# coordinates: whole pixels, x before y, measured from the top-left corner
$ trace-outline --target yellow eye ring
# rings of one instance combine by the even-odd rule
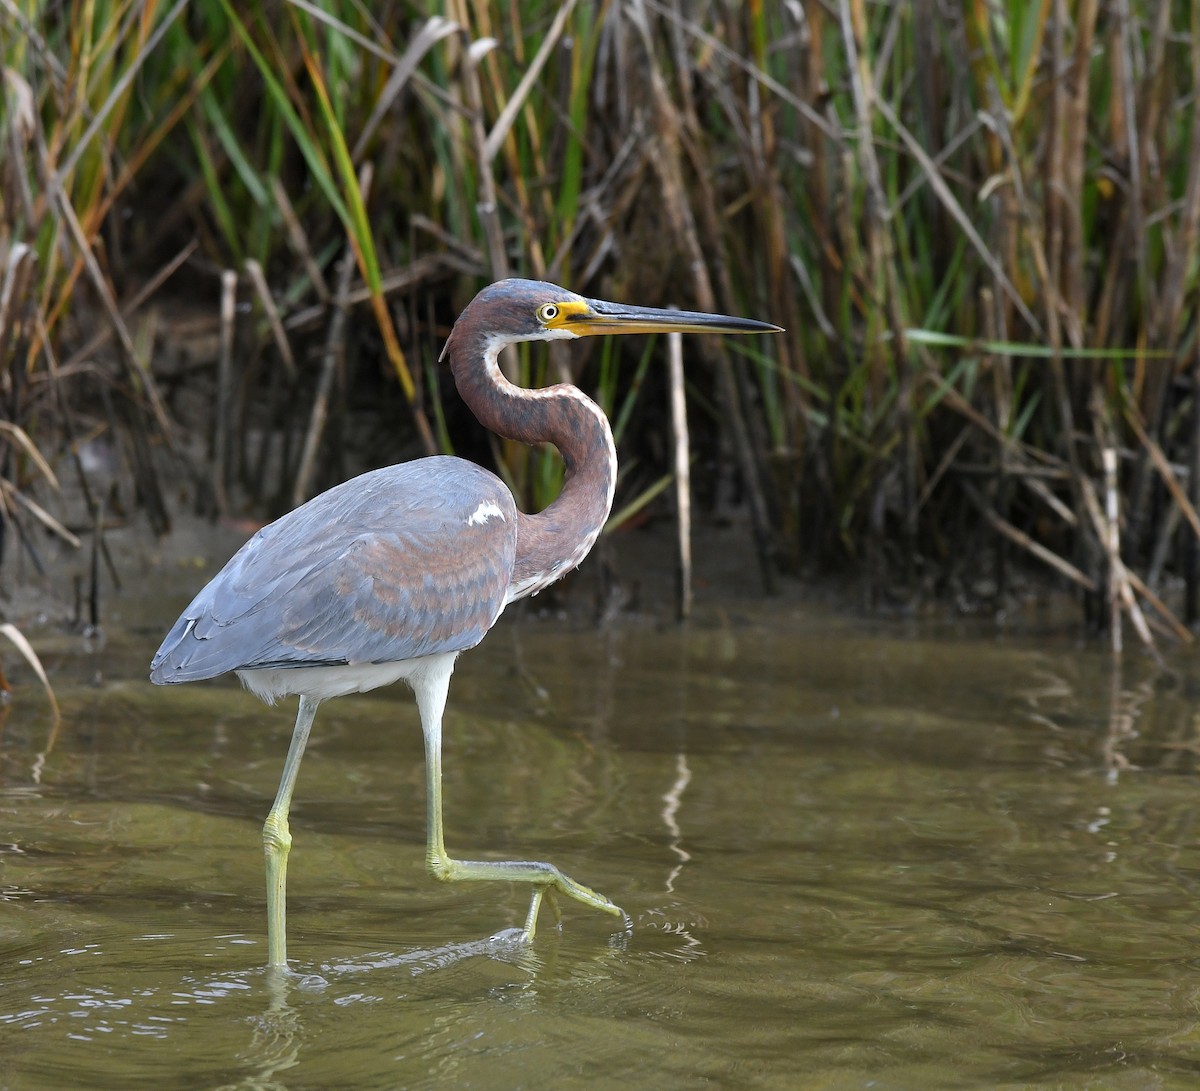
[[[537,312],[537,316],[540,322],[546,324],[552,321],[559,316],[560,308],[555,303],[545,303],[538,308]]]

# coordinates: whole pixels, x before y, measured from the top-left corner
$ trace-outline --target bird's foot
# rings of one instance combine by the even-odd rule
[[[456,860],[433,848],[427,856],[427,865],[432,876],[441,881],[491,881],[526,882],[532,885],[531,903],[522,933],[527,941],[532,939],[535,933],[539,909],[546,893],[555,891],[600,911],[620,917],[627,923],[629,918],[621,909],[606,897],[572,879],[551,863],[536,861],[476,861]],[[560,916],[557,905],[553,900],[556,922]]]
[[[561,911],[555,895],[556,890],[593,908],[622,918],[627,930],[631,924],[627,914],[606,897],[568,877],[551,864],[544,865],[554,876],[547,882],[534,884],[523,933],[526,942],[532,941],[535,935],[539,911],[543,900],[548,894],[548,901],[554,915],[555,927],[561,926]]]

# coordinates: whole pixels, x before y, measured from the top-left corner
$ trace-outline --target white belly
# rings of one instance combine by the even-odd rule
[[[450,673],[459,652],[449,652],[391,663],[237,670],[237,674],[244,686],[269,705],[285,695],[303,695],[320,700],[352,693],[362,692],[403,680],[411,685],[430,674]]]

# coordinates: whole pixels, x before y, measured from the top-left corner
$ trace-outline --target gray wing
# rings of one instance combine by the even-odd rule
[[[151,678],[156,684],[197,680],[240,669],[391,662],[474,647],[496,620],[505,603],[515,555],[516,515],[512,495],[497,477],[468,461],[440,456],[373,471],[327,491],[263,529],[245,544],[183,612],[151,663]]]

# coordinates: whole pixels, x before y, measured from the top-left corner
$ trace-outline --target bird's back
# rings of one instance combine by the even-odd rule
[[[516,509],[510,492],[496,476],[466,460],[439,455],[373,471],[331,489],[259,531],[199,593],[172,628],[152,662],[151,679],[160,684],[209,678],[231,671],[393,663],[474,647],[493,624],[506,603],[516,546]]]

